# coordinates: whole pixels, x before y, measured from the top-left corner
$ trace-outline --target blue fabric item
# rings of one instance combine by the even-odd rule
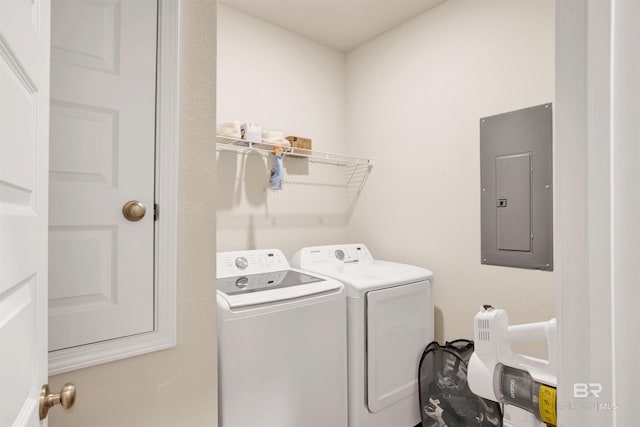
[[[274,165],[272,171],[271,169],[271,174],[269,184],[269,189],[282,190],[282,182],[283,164],[283,160],[281,155],[276,155],[274,159]]]

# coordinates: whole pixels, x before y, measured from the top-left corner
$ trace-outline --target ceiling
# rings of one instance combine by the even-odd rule
[[[262,19],[333,48],[346,52],[436,6],[446,0],[220,0],[221,3],[248,14]]]

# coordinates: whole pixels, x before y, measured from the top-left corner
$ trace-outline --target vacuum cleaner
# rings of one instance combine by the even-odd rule
[[[471,391],[481,397],[504,404],[503,426],[508,427],[540,427],[557,425],[557,408],[556,395],[557,383],[556,318],[541,322],[509,326],[507,311],[486,305],[474,318],[474,335],[475,347],[468,366],[468,381]],[[513,352],[510,344],[515,341],[546,340],[549,360],[545,360]]]

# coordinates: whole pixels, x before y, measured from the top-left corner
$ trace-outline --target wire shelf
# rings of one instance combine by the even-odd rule
[[[291,148],[290,151],[284,152],[283,156],[288,156],[298,158],[306,158],[313,162],[333,164],[340,166],[351,166],[362,165],[373,166],[373,160],[365,158],[350,156],[346,155],[299,148]],[[273,154],[275,147],[281,147],[277,144],[273,144],[265,142],[253,142],[241,139],[222,136],[217,136],[216,147],[217,151],[230,150],[245,153],[253,151],[266,155]]]
[[[294,148],[289,152],[283,152],[284,157],[290,157],[293,163],[285,163],[284,178],[285,192],[268,192],[266,201],[270,207],[270,211],[281,216],[292,212],[277,212],[280,206],[290,211],[293,200],[300,210],[296,215],[304,215],[306,211],[321,212],[327,216],[342,214],[348,221],[352,214],[374,162],[370,159],[312,150]],[[250,142],[240,139],[217,136],[216,149],[220,152],[231,152],[242,155],[260,155],[272,159],[276,144]],[[344,206],[337,212],[330,211],[324,212],[325,207],[337,205]],[[260,162],[256,164],[248,158],[254,169],[260,169],[265,166]],[[236,167],[234,161],[229,166]],[[304,166],[307,160],[309,162],[308,167]],[[293,168],[290,174],[289,168]],[[230,172],[235,175],[236,171]]]

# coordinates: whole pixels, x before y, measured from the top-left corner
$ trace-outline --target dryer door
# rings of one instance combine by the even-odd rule
[[[426,345],[433,340],[433,306],[430,281],[423,281],[415,283],[367,292],[367,362],[368,406],[370,411],[376,412],[398,401],[416,394],[416,408],[418,408],[418,369],[419,359]]]

